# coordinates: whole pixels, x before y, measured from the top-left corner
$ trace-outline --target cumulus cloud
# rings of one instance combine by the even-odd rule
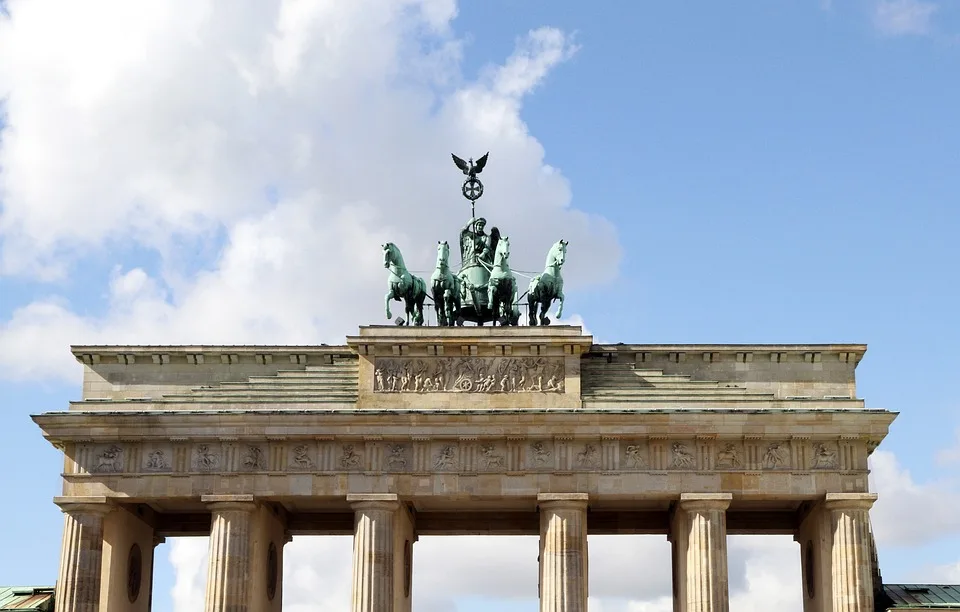
[[[888,36],[925,35],[930,33],[932,29],[932,20],[939,7],[935,3],[922,0],[880,0],[875,5],[873,11],[873,24],[880,33]]]
[[[426,612],[455,612],[463,599],[527,600],[536,606],[538,571],[538,542],[536,537],[495,537],[460,536],[422,538],[415,546],[413,592],[417,609]],[[670,546],[664,536],[590,536],[590,612],[667,612],[672,609]],[[799,550],[790,537],[731,536],[729,547],[731,582],[731,609],[764,612],[773,606],[784,612],[801,611]],[[321,610],[328,612],[347,612],[350,606],[351,566],[351,537],[297,537],[284,548],[283,609],[298,612]],[[206,567],[208,538],[178,538],[173,543],[169,559],[179,569],[173,592],[174,612],[194,611],[202,600],[205,587],[205,574],[199,575],[195,568]]]
[[[515,52],[472,77],[460,69],[464,47],[451,28],[458,9],[452,0],[355,1],[288,0],[230,5],[201,0],[169,2],[140,10],[121,0],[82,6],[66,0],[11,1],[9,18],[0,18],[0,96],[5,96],[5,126],[0,144],[0,273],[50,281],[48,294],[21,304],[0,327],[0,343],[34,353],[33,364],[2,363],[5,377],[34,379],[54,375],[72,380],[77,373],[65,343],[280,343],[339,342],[359,324],[386,322],[382,298],[387,286],[379,244],[396,242],[409,268],[427,277],[435,265],[435,241],[446,238],[453,246],[469,214],[449,152],[474,157],[491,150],[478,212],[512,238],[514,269],[538,273],[549,246],[560,237],[571,241],[565,276],[567,294],[615,279],[621,252],[616,231],[608,221],[573,207],[570,185],[560,172],[546,163],[544,150],[521,119],[522,102],[577,50],[569,34],[546,26],[519,36]],[[112,278],[101,279],[105,307],[81,312],[58,282],[91,257],[118,259]],[[122,254],[134,248],[157,255],[157,269],[125,265]]]
[[[938,481],[916,482],[908,469],[902,467],[893,452],[877,450],[870,457],[871,479],[871,489],[878,493],[878,500],[870,513],[878,546],[920,546],[937,540],[949,534],[960,532],[960,516],[955,510],[960,504],[960,489],[955,481]],[[917,513],[922,508],[923,520],[916,520]]]

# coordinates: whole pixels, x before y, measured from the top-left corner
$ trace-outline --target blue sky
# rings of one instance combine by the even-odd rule
[[[84,342],[329,342],[381,319],[382,276],[376,247],[385,235],[404,245],[408,261],[424,261],[431,239],[452,237],[465,219],[448,153],[474,157],[491,149],[482,212],[512,235],[514,258],[542,262],[540,234],[570,236],[567,305],[599,340],[645,343],[863,342],[870,347],[858,371],[858,393],[871,406],[900,412],[873,471],[884,509],[880,555],[886,581],[960,580],[960,520],[945,518],[914,539],[897,534],[896,517],[910,517],[930,500],[959,501],[960,412],[955,392],[960,291],[960,171],[960,3],[893,0],[593,4],[562,0],[448,2],[439,0],[365,21],[360,13],[298,15],[305,37],[341,34],[344,47],[305,44],[272,73],[253,60],[266,33],[283,30],[273,8],[244,8],[226,19],[204,3],[176,5],[139,19],[118,4],[94,3],[71,33],[63,30],[65,4],[9,2],[10,17],[0,27],[0,94],[6,101],[0,152],[0,421],[8,442],[0,448],[9,503],[0,508],[0,535],[11,553],[0,558],[0,583],[52,583],[56,575],[62,518],[50,498],[58,492],[59,459],[27,415],[64,408],[79,395],[79,365],[71,365],[68,344]],[[157,610],[173,610],[174,570],[168,562],[158,570]],[[489,607],[490,598],[451,594],[464,611]],[[325,282],[356,298],[347,306],[322,298]],[[202,51],[179,28],[189,27],[203,39]]]

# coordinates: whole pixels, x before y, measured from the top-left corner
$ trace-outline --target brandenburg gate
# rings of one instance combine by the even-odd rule
[[[167,536],[210,535],[206,612],[279,612],[282,608],[283,545],[296,535],[353,534],[353,611],[404,612],[417,609],[410,595],[417,536],[444,534],[538,534],[540,609],[544,612],[586,612],[588,591],[588,534],[663,534],[672,542],[674,609],[679,612],[728,611],[727,534],[791,534],[799,546],[804,612],[873,612],[875,552],[868,513],[877,496],[869,492],[867,458],[884,437],[896,413],[869,408],[856,396],[855,371],[867,348],[862,345],[604,345],[572,326],[364,326],[342,346],[76,346],[71,349],[84,368],[83,397],[64,411],[33,416],[46,438],[64,453],[62,508],[65,522],[57,594],[58,612],[148,612],[154,547]]]

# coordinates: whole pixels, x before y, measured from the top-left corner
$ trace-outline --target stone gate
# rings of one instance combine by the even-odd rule
[[[141,612],[149,611],[154,546],[166,536],[211,535],[206,606],[207,612],[276,612],[281,610],[284,544],[296,535],[353,534],[353,611],[358,612],[410,612],[413,554],[419,534],[519,534],[540,536],[540,609],[545,612],[587,612],[587,534],[666,534],[672,544],[674,607],[679,612],[728,611],[726,534],[791,534],[800,546],[805,612],[872,612],[874,580],[867,457],[885,436],[896,413],[868,408],[855,392],[855,370],[867,347],[859,345],[598,345],[577,326],[422,328],[364,326],[341,346],[78,346],[71,349],[84,368],[83,396],[67,411],[33,416],[46,438],[64,453],[63,495],[54,500],[66,514],[56,606],[60,611]]]

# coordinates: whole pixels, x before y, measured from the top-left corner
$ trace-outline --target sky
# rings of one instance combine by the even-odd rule
[[[871,458],[871,489],[880,495],[872,515],[885,582],[960,582],[960,412],[955,391],[960,291],[960,153],[960,4],[947,0],[736,0],[720,3],[445,0],[110,1],[6,0],[0,17],[0,421],[4,489],[10,502],[0,505],[0,540],[11,553],[0,556],[0,584],[52,584],[57,573],[62,517],[54,504],[62,458],[42,437],[28,415],[65,408],[80,395],[81,366],[70,355],[69,344],[340,343],[360,325],[384,323],[381,243],[395,241],[412,270],[432,270],[437,239],[452,242],[469,216],[449,154],[475,158],[490,150],[478,212],[511,238],[511,263],[519,270],[538,270],[551,243],[569,240],[564,272],[567,321],[583,324],[598,341],[634,343],[866,343],[870,347],[858,368],[858,393],[869,406],[899,412],[888,436]],[[414,596],[417,612],[536,611],[536,538],[433,538],[415,545]],[[663,536],[590,537],[590,612],[662,612],[670,610],[669,548]],[[731,610],[801,610],[799,547],[788,537],[730,537]],[[297,538],[285,548],[285,610],[349,610],[350,538]],[[205,539],[181,538],[159,546],[153,608],[159,612],[200,610],[205,582]]]

